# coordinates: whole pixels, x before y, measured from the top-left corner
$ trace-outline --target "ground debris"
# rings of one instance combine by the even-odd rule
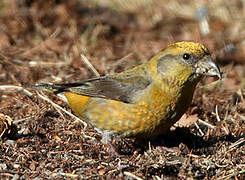
[[[244,1],[240,0],[194,1],[174,1],[166,0],[163,4],[160,0],[138,1],[133,0],[123,1],[80,1],[76,0],[64,1],[24,1],[12,0],[3,2],[0,6],[0,147],[0,179],[157,179],[245,179],[245,73],[245,46]],[[85,130],[85,125],[71,116],[71,111],[63,100],[50,94],[39,95],[34,91],[23,88],[27,85],[50,82],[54,83],[73,82],[105,74],[122,71],[135,66],[145,61],[169,43],[184,40],[198,41],[205,44],[210,50],[221,68],[223,78],[221,82],[213,78],[206,78],[199,84],[194,96],[192,104],[179,124],[165,134],[145,142],[132,139],[116,139],[113,143],[119,151],[119,156],[110,152],[108,147],[101,142],[101,136],[89,124]]]

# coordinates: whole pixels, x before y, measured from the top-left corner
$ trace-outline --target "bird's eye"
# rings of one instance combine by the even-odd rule
[[[183,59],[187,60],[190,59],[190,54],[186,53],[184,54],[183,55]]]

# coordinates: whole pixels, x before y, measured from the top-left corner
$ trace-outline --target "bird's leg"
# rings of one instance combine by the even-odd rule
[[[117,149],[112,143],[113,138],[114,140],[112,132],[104,131],[102,132],[101,133],[102,137],[101,142],[104,144],[109,146],[109,151],[113,153],[117,156],[119,156],[119,154]]]

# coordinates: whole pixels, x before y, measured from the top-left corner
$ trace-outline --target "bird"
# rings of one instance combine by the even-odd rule
[[[59,84],[45,83],[28,86],[37,90],[47,91],[58,95],[62,95],[66,98],[68,105],[76,115],[83,119],[94,127],[99,132],[108,134],[111,136],[117,136],[125,138],[134,138],[145,139],[162,134],[168,130],[174,123],[178,121],[187,110],[192,101],[194,92],[198,83],[206,76],[216,76],[222,80],[222,75],[219,67],[212,58],[208,48],[201,44],[196,42],[191,42],[183,41],[171,44],[166,47],[156,54],[146,62],[131,69],[126,70],[122,72],[76,82]]]

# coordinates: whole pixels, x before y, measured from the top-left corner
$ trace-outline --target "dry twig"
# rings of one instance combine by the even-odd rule
[[[137,180],[143,180],[143,179],[131,173],[132,172],[125,171],[124,174],[125,175]]]
[[[85,56],[82,54],[80,54],[81,57],[83,61],[87,66],[95,75],[96,77],[100,77],[100,74],[98,72],[86,57],[87,56]]]
[[[53,106],[56,108],[54,109],[58,109],[62,111],[76,120],[82,123],[84,127],[85,130],[87,126],[87,123],[86,123],[79,118],[74,115],[58,105],[50,100],[50,99],[44,96],[39,93],[37,93],[38,97],[39,97],[45,101],[49,103]]]

